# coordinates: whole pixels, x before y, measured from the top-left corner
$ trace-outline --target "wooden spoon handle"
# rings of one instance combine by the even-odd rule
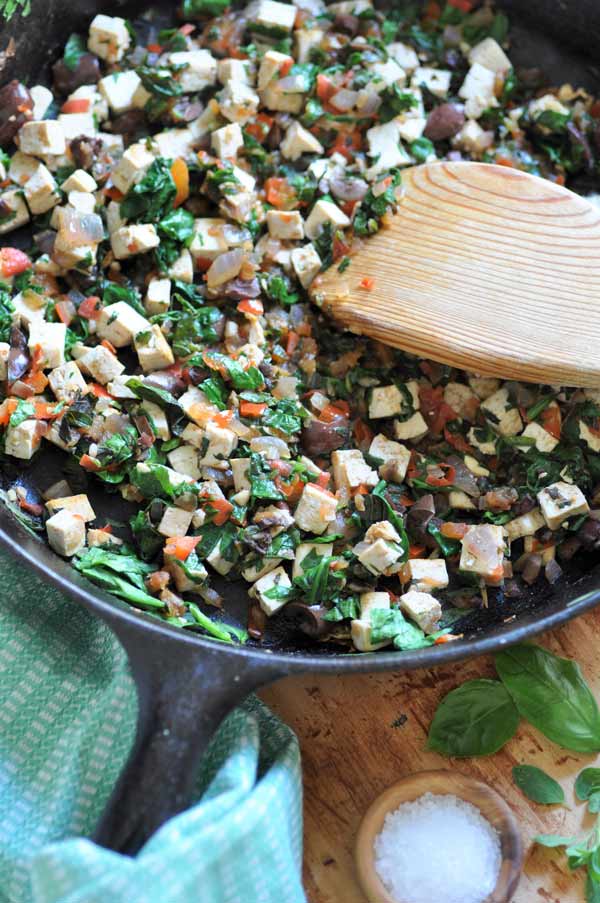
[[[339,323],[354,332],[367,335],[415,354],[478,373],[550,384],[600,386],[600,211],[585,199],[556,184],[513,169],[495,165],[459,162],[431,164],[402,171],[405,194],[391,225],[367,240],[342,277],[335,265],[315,280],[310,290],[314,300]],[[375,281],[370,291],[360,288],[363,278]]]

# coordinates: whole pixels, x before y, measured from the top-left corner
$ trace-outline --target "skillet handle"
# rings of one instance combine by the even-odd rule
[[[171,638],[153,631],[148,638],[144,631],[130,629],[117,635],[127,651],[138,694],[138,729],[133,749],[99,823],[94,840],[103,846],[130,855],[135,854],[158,828],[189,805],[194,793],[201,757],[223,718],[253,690],[284,675],[282,670],[242,654],[228,654],[220,644],[213,650],[194,642],[191,637]]]

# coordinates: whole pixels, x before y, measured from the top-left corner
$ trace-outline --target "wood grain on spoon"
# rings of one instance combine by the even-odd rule
[[[600,209],[575,193],[541,178],[499,165],[449,161],[411,168],[402,172],[404,195],[390,225],[366,240],[343,275],[335,264],[314,281],[310,290],[313,299],[343,327],[427,358],[481,374],[548,384],[589,387],[600,387]],[[370,291],[360,287],[363,279],[374,281]]]

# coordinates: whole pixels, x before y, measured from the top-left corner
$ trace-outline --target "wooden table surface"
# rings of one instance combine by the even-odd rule
[[[427,730],[438,701],[446,693],[470,677],[495,676],[491,658],[482,658],[432,671],[421,670],[407,674],[384,673],[371,675],[290,677],[262,691],[261,696],[296,732],[302,748],[305,797],[305,885],[310,903],[367,903],[355,879],[352,849],[358,824],[369,803],[386,787],[404,775],[427,768],[452,767],[488,782],[506,798],[518,818],[527,852],[524,873],[513,903],[583,903],[583,878],[567,869],[563,852],[532,846],[532,837],[539,832],[572,835],[594,824],[572,792],[575,777],[584,766],[600,763],[600,757],[575,755],[557,747],[524,722],[503,750],[491,757],[451,761],[425,749]],[[577,660],[596,696],[600,701],[600,608],[537,640],[558,654]],[[561,782],[565,790],[566,806],[546,807],[529,802],[513,785],[511,767],[520,763],[536,764]]]

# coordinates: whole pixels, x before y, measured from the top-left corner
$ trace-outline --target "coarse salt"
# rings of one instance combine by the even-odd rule
[[[401,903],[482,903],[495,888],[501,864],[501,848],[498,833],[475,806],[453,795],[437,795],[427,793],[414,801],[405,803],[386,816],[382,830],[374,841],[375,864],[378,875],[392,897]]]

